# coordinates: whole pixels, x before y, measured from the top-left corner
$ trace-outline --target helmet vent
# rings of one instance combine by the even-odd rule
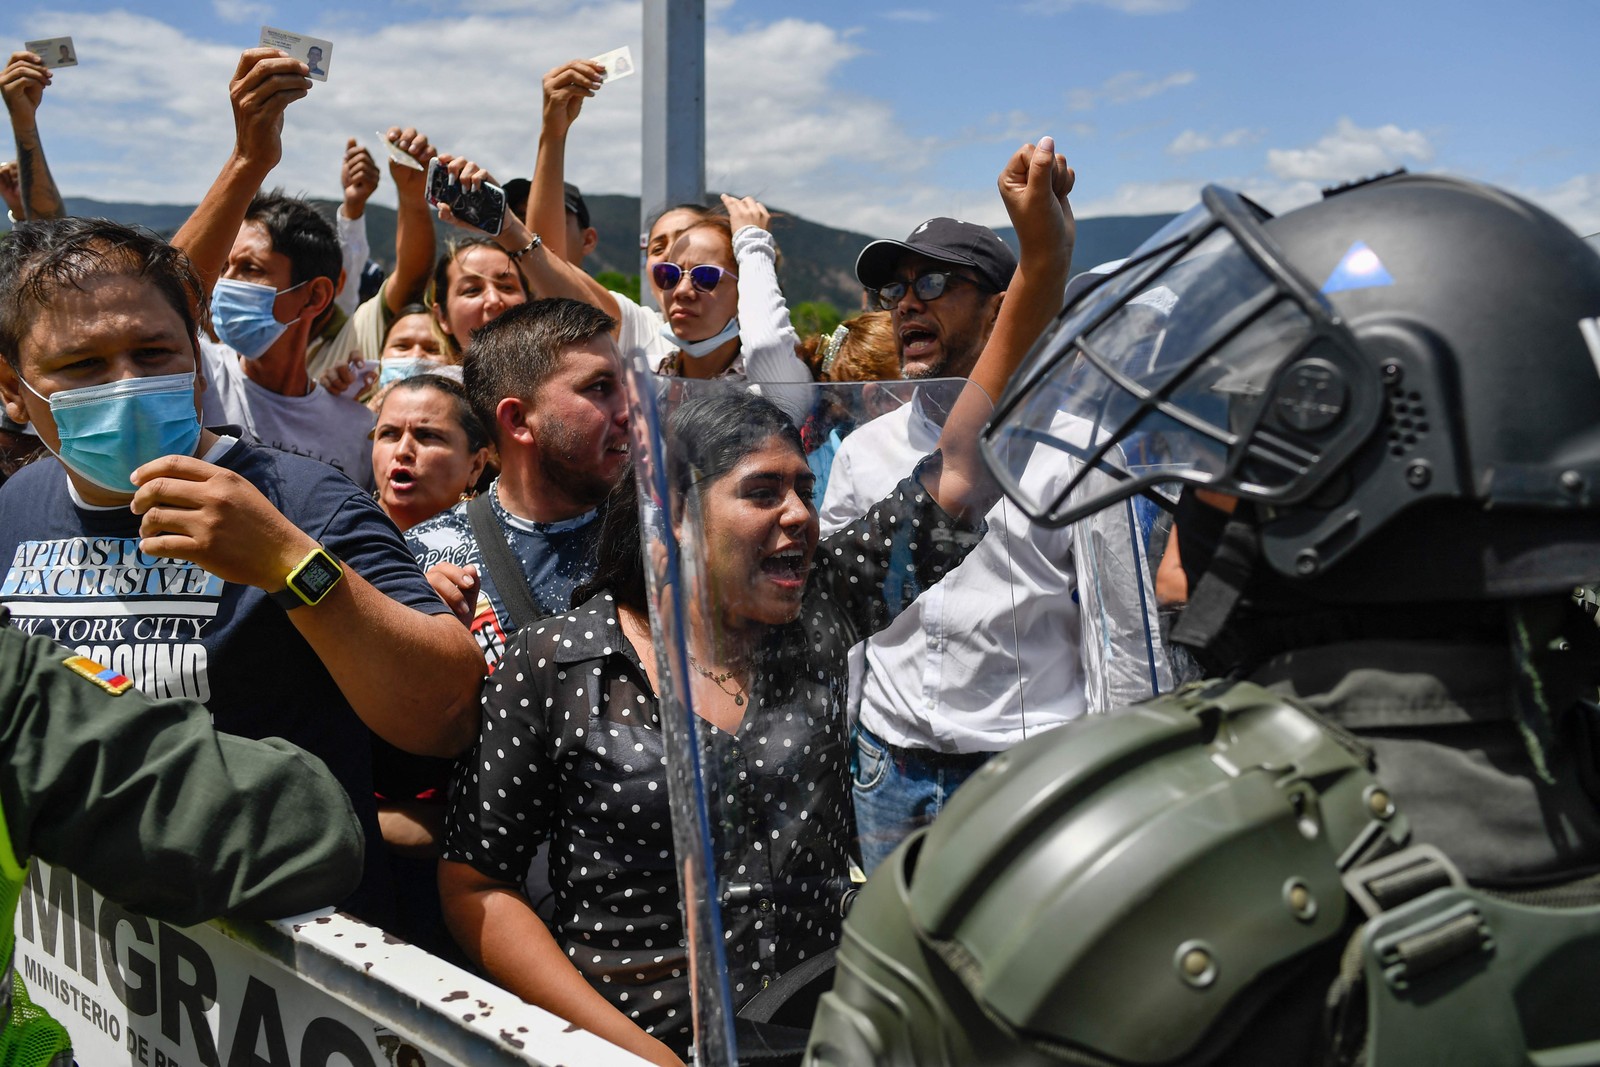
[[[1395,385],[1387,389],[1388,413],[1387,427],[1389,454],[1396,458],[1404,457],[1413,451],[1429,431],[1428,412],[1418,392],[1405,390]]]

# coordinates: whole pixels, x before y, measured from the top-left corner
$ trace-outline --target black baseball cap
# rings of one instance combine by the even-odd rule
[[[528,200],[531,190],[531,181],[526,178],[514,178],[504,183],[502,189],[506,197],[507,203],[513,214],[521,219],[526,213]]]
[[[581,229],[588,229],[591,224],[589,211],[578,186],[570,182],[564,182],[564,208],[575,215]]]
[[[1009,247],[989,228],[949,218],[939,217],[927,220],[914,229],[905,241],[877,240],[866,246],[859,255],[856,265],[856,277],[867,289],[877,289],[892,280],[896,264],[906,253],[916,253],[937,261],[970,267],[997,292],[1008,288],[1017,265],[1016,257]]]

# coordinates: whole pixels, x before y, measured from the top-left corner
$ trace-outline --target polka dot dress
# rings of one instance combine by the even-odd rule
[[[506,882],[519,883],[538,844],[550,840],[550,881],[557,897],[552,931],[578,970],[621,1011],[683,1056],[691,1039],[689,980],[667,792],[666,752],[656,696],[620,626],[612,598],[602,593],[563,617],[549,618],[518,633],[483,693],[481,734],[473,754],[461,763],[452,793],[445,856]],[[726,734],[700,719],[697,741],[713,810],[730,990],[739,1005],[788,968],[836,943],[855,826],[849,804],[846,651],[878,628],[963,558],[983,533],[956,526],[912,476],[862,519],[820,543],[797,621],[774,629],[765,642],[740,729]]]

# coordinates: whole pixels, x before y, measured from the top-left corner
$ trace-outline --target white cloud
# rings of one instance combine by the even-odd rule
[[[1227,177],[1213,176],[1203,180],[1178,178],[1159,181],[1126,183],[1106,192],[1099,192],[1080,179],[1074,194],[1073,205],[1078,217],[1093,217],[1110,215],[1145,215],[1183,212],[1199,203],[1201,189],[1208,184],[1215,183],[1242,193],[1276,214],[1288,211],[1320,199],[1320,188],[1316,182],[1283,182],[1257,177]]]
[[[259,23],[267,20],[272,9],[269,4],[252,0],[212,0],[212,7],[215,14],[225,21],[237,23]]]
[[[1348,117],[1341,117],[1333,130],[1309,147],[1298,149],[1270,149],[1267,154],[1267,167],[1279,179],[1321,182],[1336,182],[1393,169],[1410,161],[1428,163],[1435,152],[1426,135],[1419,131],[1405,130],[1392,124],[1374,128],[1357,127]]]
[[[1204,183],[1185,179],[1127,183],[1106,192],[1098,190],[1080,178],[1074,190],[1072,201],[1075,214],[1081,218],[1117,215],[1122,216],[1174,213],[1184,211],[1198,202],[1200,189]]]
[[[941,16],[930,10],[923,8],[914,8],[912,9],[892,9],[879,13],[878,17],[884,20],[917,23],[930,23],[938,20]]]
[[[1059,150],[1070,155],[1072,143],[1086,140],[1096,135],[1095,125],[1084,122],[1062,123],[1059,118],[1048,119],[1020,109],[990,113],[980,125],[955,131],[944,142],[945,147],[955,149],[977,143],[993,143],[1004,144],[1014,148],[1026,143],[1032,143],[1047,134],[1053,135],[1063,147]]]
[[[1513,190],[1559,217],[1581,235],[1600,233],[1600,172],[1575,176],[1556,186],[1548,188],[1526,188]]]
[[[1067,108],[1073,111],[1088,111],[1103,103],[1118,105],[1131,103],[1151,98],[1167,91],[1194,83],[1197,76],[1193,70],[1183,70],[1158,78],[1153,78],[1140,71],[1124,71],[1110,77],[1097,88],[1074,88],[1067,93]]]
[[[1189,5],[1189,0],[1030,0],[1022,5],[1022,11],[1038,14],[1058,14],[1084,5],[1100,6],[1131,15],[1150,15],[1165,14],[1185,10]]]
[[[1264,131],[1245,128],[1238,128],[1214,137],[1191,129],[1184,130],[1166,148],[1167,153],[1177,156],[1185,156],[1208,151],[1241,147],[1259,141]]]
[[[286,110],[282,160],[267,181],[294,193],[336,197],[338,166],[348,136],[374,147],[374,129],[414,124],[445,150],[470,155],[502,180],[531,173],[539,127],[540,78],[559,62],[626,44],[642,55],[639,7],[629,0],[539,0],[539,8],[490,16],[459,10],[365,31],[310,25],[297,28],[337,41],[331,76]],[[853,33],[799,18],[724,27],[713,18],[707,30],[707,187],[755,195],[800,215],[877,234],[902,234],[930,214],[1001,210],[991,182],[956,190],[940,183],[936,163],[954,145],[945,137],[910,135],[888,102],[842,86],[841,67],[863,52]],[[110,12],[78,32],[79,45],[99,56],[94,77],[61,78],[50,89],[40,116],[57,183],[70,195],[145,202],[193,202],[201,198],[228,154],[234,135],[228,89],[240,48],[204,43],[173,24],[124,12]],[[610,84],[585,105],[568,144],[568,177],[592,192],[639,193],[641,76]],[[1031,140],[1044,130],[1001,122],[993,136]],[[386,177],[374,199],[392,205],[393,187]],[[182,63],[149,63],[151,55],[184,57]],[[474,10],[498,1],[474,0]]]

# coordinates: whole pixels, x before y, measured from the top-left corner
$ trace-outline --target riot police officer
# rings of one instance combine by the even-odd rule
[[[1191,598],[1173,638],[1193,648],[1214,679],[1140,706],[1034,738],[991,764],[868,883],[845,926],[835,987],[820,1007],[808,1057],[816,1064],[1599,1063],[1594,1003],[1600,969],[1600,774],[1596,774],[1600,641],[1571,593],[1600,574],[1600,257],[1548,213],[1496,189],[1438,177],[1394,175],[1354,184],[1280,218],[1218,187],[1065,309],[999,407],[984,447],[1008,494],[1037,521],[1067,523],[1132,493],[1181,487],[1175,523]],[[1030,499],[1018,476],[1037,451],[1062,448],[1120,482],[1111,492]]]

